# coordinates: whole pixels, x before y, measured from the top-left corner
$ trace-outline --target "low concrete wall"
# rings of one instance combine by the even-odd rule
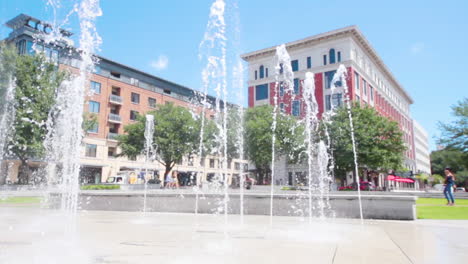
[[[166,194],[147,194],[147,211],[158,212],[195,213],[196,209],[198,213],[209,214],[217,212],[219,208],[223,208],[224,194],[206,194],[197,196],[196,194],[178,194],[174,193]],[[363,214],[364,218],[373,219],[416,220],[415,203],[417,197],[411,196],[389,196],[368,195],[362,196]],[[117,193],[103,192],[82,192],[80,196],[80,210],[136,211],[143,211],[143,197],[142,193],[122,192]],[[279,194],[274,196],[273,214],[280,216],[308,216],[308,198],[294,195]],[[330,209],[323,210],[326,216],[335,216],[341,218],[360,218],[358,197],[354,195],[331,195],[329,199]],[[270,215],[270,195],[264,194],[245,194],[244,199],[244,214],[261,215]],[[240,194],[229,194],[228,210],[229,214],[240,214]],[[53,194],[54,200],[58,205],[60,194]],[[319,216],[319,210],[313,209],[313,216]],[[319,201],[313,200],[313,205],[316,209]]]

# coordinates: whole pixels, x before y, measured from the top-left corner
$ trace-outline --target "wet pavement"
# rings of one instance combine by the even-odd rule
[[[56,211],[34,207],[0,206],[0,263],[182,263],[356,263],[468,263],[468,221],[429,220],[407,221],[376,221],[366,220],[363,224],[358,220],[343,219],[311,220],[299,217],[282,217],[276,216],[271,220],[269,216],[245,216],[243,220],[239,216],[179,214],[101,211],[81,211],[74,217]]]

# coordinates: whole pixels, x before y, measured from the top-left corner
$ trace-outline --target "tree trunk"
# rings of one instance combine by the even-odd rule
[[[28,164],[26,160],[21,159],[20,169],[18,177],[18,180],[19,184],[28,184],[30,179],[31,173],[31,171]]]
[[[173,168],[175,164],[175,162],[166,162],[168,163],[164,163],[165,167],[165,170],[163,180],[163,184],[165,184],[166,178],[166,176],[170,173]]]

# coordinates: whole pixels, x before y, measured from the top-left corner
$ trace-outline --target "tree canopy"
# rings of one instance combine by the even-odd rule
[[[466,182],[468,179],[468,168],[466,164],[467,163],[466,158],[466,154],[460,151],[461,150],[447,148],[440,150],[431,152],[430,158],[431,160],[431,170],[433,174],[445,175],[444,170],[446,167],[450,167],[455,171],[457,182]]]
[[[273,108],[269,105],[265,105],[247,109],[245,117],[245,152],[248,159],[254,163],[259,174],[259,181],[262,182],[263,178],[267,172],[271,170],[272,152],[272,140],[273,132],[272,128],[273,120]],[[303,134],[303,128],[295,117],[278,113],[277,116],[275,149],[277,155],[285,155],[292,159],[297,159],[297,155],[302,151],[299,150],[304,141]]]
[[[30,174],[29,167],[25,166],[28,159],[33,158],[43,157],[44,153],[44,149],[43,142],[47,133],[46,121],[55,102],[55,95],[57,90],[62,82],[67,76],[67,72],[59,71],[57,65],[48,62],[46,58],[40,53],[33,56],[25,55],[16,55],[16,51],[12,47],[14,56],[10,58],[14,60],[13,67],[13,72],[15,83],[15,96],[14,96],[16,112],[13,122],[13,133],[11,133],[8,144],[9,154],[14,156],[20,160],[24,169],[20,175],[20,183],[28,183]],[[12,56],[12,51],[8,48],[1,50]]]
[[[165,166],[165,175],[170,172],[176,163],[182,160],[184,156],[197,153],[199,149],[200,137],[201,119],[194,116],[188,109],[171,104],[159,105],[157,110],[146,113],[154,116],[154,131],[153,142],[155,146],[155,156],[156,160]],[[122,155],[135,158],[143,153],[145,140],[144,136],[146,116],[138,116],[137,121],[124,127],[125,134],[119,137],[119,145],[122,150]],[[203,143],[206,148],[202,156],[208,154],[212,139],[214,126],[212,120],[206,119],[205,122]]]
[[[358,104],[354,104],[351,109],[357,151],[358,163],[360,167],[375,170],[398,169],[402,166],[403,154],[406,148],[402,138],[402,133],[397,123],[379,115],[374,109],[368,106],[361,106]],[[337,110],[336,114],[332,116],[331,121],[327,125],[331,140],[331,145],[335,162],[335,175],[340,178],[344,178],[346,172],[353,171],[354,163],[349,116],[346,108],[342,107]]]
[[[439,122],[439,128],[442,133],[442,137],[438,141],[438,143],[444,145],[449,148],[457,149],[465,153],[468,153],[468,98],[464,98],[452,107],[452,114],[455,118],[454,122],[449,123],[445,123]]]

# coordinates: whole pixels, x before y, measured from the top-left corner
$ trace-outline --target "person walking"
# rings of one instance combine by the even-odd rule
[[[168,172],[165,177],[166,187],[167,188],[171,188],[175,187],[174,180],[171,173],[169,172]]]
[[[453,206],[455,202],[454,199],[453,195],[453,191],[455,180],[455,176],[452,169],[450,168],[445,168],[444,172],[446,177],[445,183],[446,183],[444,190],[444,194],[448,202],[447,205],[449,206]]]

